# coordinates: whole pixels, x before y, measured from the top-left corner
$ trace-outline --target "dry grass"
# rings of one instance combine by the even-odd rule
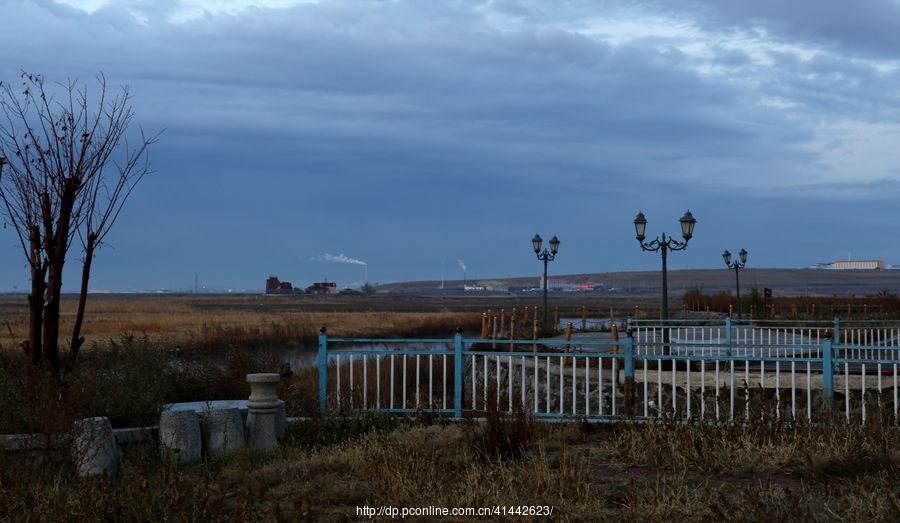
[[[88,348],[101,346],[125,333],[137,337],[145,337],[153,344],[171,347],[206,348],[301,343],[310,343],[315,339],[321,326],[326,326],[330,335],[349,337],[383,337],[435,335],[451,336],[456,326],[473,329],[480,323],[480,317],[475,313],[441,311],[435,312],[393,312],[389,311],[355,312],[339,312],[337,305],[334,310],[323,310],[328,302],[287,297],[235,296],[196,297],[188,296],[132,296],[122,297],[92,296],[88,302],[83,333]],[[0,349],[16,347],[25,337],[28,330],[25,296],[7,296],[0,299]],[[70,298],[62,300],[62,333],[66,333],[74,320],[76,301]]]
[[[601,427],[536,425],[528,438],[517,440],[527,448],[515,455],[484,454],[484,439],[501,440],[522,429],[513,422],[496,420],[485,425],[409,424],[375,417],[355,422],[325,419],[293,426],[277,455],[266,459],[244,453],[223,462],[203,463],[177,470],[173,464],[160,462],[152,451],[129,453],[115,482],[104,479],[76,481],[65,468],[35,474],[23,481],[15,464],[7,463],[0,473],[0,512],[10,519],[75,520],[181,520],[185,519],[290,521],[302,519],[331,520],[357,519],[356,506],[437,507],[488,507],[518,505],[553,505],[554,519],[579,521],[604,519],[713,520],[896,521],[900,514],[897,444],[898,433],[852,429],[802,428],[790,431],[763,425],[749,428],[680,426]]]

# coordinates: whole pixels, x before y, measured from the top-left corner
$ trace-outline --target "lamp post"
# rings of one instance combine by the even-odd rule
[[[539,234],[535,234],[532,240],[533,248],[538,260],[543,261],[544,266],[543,273],[543,296],[542,319],[542,329],[545,336],[548,331],[547,319],[548,303],[548,263],[554,260],[557,254],[560,242],[558,238],[554,235],[549,242],[549,252],[547,248],[541,250],[542,242],[543,241]]]
[[[726,266],[730,269],[734,269],[735,275],[737,298],[738,318],[740,318],[742,314],[742,307],[740,293],[739,270],[745,268],[748,253],[744,248],[738,254],[740,259],[732,261],[732,255],[727,249],[723,252],[722,256]]]
[[[668,320],[667,268],[667,251],[679,251],[685,249],[693,235],[696,220],[688,210],[679,220],[684,241],[682,242],[670,237],[664,233],[650,242],[644,242],[647,221],[643,213],[639,212],[634,221],[637,240],[644,251],[653,252],[660,251],[662,260],[662,320]]]

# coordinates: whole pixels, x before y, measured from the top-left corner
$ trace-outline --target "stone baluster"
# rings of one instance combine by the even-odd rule
[[[277,436],[278,430],[277,417],[279,409],[279,400],[277,396],[277,388],[280,378],[278,374],[272,373],[247,374],[247,381],[251,389],[251,393],[247,403],[249,412],[248,417],[248,441],[250,448],[257,452],[272,453],[277,447]]]

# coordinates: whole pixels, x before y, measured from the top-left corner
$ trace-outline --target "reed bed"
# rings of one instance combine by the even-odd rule
[[[130,296],[126,297],[92,297],[88,302],[83,332],[87,349],[102,347],[124,334],[147,338],[151,343],[169,347],[211,349],[233,346],[253,346],[314,343],[321,327],[325,326],[331,335],[350,337],[408,337],[434,335],[451,336],[457,326],[472,330],[481,322],[478,313],[440,311],[432,312],[346,311],[337,307],[333,310],[321,310],[323,305],[315,301],[281,297],[241,296],[192,297],[188,296]],[[0,350],[14,348],[27,336],[27,312],[25,296],[0,297]],[[63,341],[74,320],[76,303],[75,299],[64,299],[61,310]]]

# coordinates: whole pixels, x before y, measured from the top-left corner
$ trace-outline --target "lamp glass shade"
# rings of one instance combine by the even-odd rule
[[[642,212],[639,212],[635,218],[634,222],[636,237],[639,241],[643,241],[646,236],[645,236],[647,220],[646,219]]]
[[[730,265],[731,263],[732,258],[732,254],[727,250],[725,250],[722,255],[724,262],[726,265]]]
[[[532,240],[534,252],[539,253],[541,248],[542,243],[542,239],[539,234],[535,234],[535,235]]]
[[[741,249],[739,253],[739,258],[740,256],[741,263],[746,263],[748,254],[746,250],[745,249]]]
[[[679,220],[681,225],[682,231],[682,235],[685,240],[692,238],[696,220],[690,212],[691,211],[687,211]]]
[[[560,242],[558,238],[554,235],[549,242],[550,249],[551,253],[555,255],[558,251],[559,246]]]

